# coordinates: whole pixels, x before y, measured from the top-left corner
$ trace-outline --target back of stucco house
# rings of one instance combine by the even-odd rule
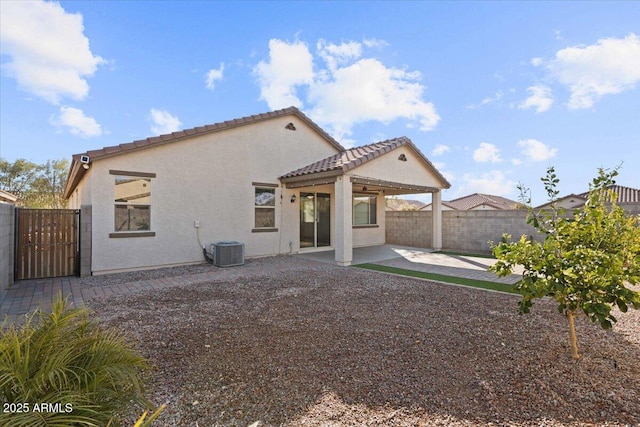
[[[438,190],[449,185],[411,142],[384,142],[366,149],[361,157],[346,149],[294,107],[281,110],[90,151],[74,156],[65,193],[70,208],[79,209],[91,218],[83,233],[90,233],[90,265],[81,274],[95,274],[202,262],[202,244],[230,240],[244,243],[246,257],[293,253],[306,250],[335,249],[342,258],[342,265],[349,265],[351,247],[384,244],[384,190],[379,184],[398,177],[398,187],[420,181],[413,191]],[[358,221],[366,223],[353,226],[352,208],[354,201],[372,212],[367,215],[358,214]],[[353,170],[379,181],[356,188]],[[312,216],[310,237],[303,230],[310,211]],[[393,160],[401,154],[411,162]],[[387,157],[382,155],[391,151],[397,154]],[[317,167],[305,171],[310,164]]]

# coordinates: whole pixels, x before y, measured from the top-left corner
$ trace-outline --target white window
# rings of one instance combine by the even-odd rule
[[[256,229],[276,228],[275,213],[275,188],[255,187],[254,207],[255,215],[255,220],[254,225]]]
[[[353,198],[353,225],[373,225],[377,224],[377,203],[376,205],[377,195],[357,194],[354,193]]]
[[[148,231],[151,229],[151,217],[150,213],[151,207],[151,176],[115,176],[115,213],[114,232],[125,232]]]

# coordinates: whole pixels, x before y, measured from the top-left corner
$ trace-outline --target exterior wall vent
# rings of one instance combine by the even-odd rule
[[[222,267],[238,266],[244,264],[244,244],[236,241],[218,241],[220,242],[210,244],[210,251],[213,256],[215,266]]]

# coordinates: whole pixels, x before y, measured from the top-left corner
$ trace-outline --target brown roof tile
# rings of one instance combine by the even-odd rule
[[[470,210],[481,205],[487,205],[499,209],[514,209],[518,206],[518,202],[500,196],[477,193],[465,196],[447,202],[448,206],[458,210]]]
[[[617,203],[640,203],[640,189],[617,185],[611,185],[606,188],[612,190],[617,194]],[[579,194],[579,196],[584,198],[588,198],[589,192]]]
[[[280,179],[285,179],[325,172],[332,172],[343,173],[353,169],[367,162],[391,151],[401,146],[406,145],[413,149],[416,153],[427,165],[442,182],[445,188],[449,188],[450,184],[448,182],[433,165],[415,146],[408,137],[400,137],[379,142],[346,150],[288,173],[280,177]]]

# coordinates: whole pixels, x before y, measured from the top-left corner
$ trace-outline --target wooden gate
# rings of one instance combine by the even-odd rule
[[[31,279],[78,275],[79,271],[79,210],[45,209],[16,209],[16,239],[15,280]]]

